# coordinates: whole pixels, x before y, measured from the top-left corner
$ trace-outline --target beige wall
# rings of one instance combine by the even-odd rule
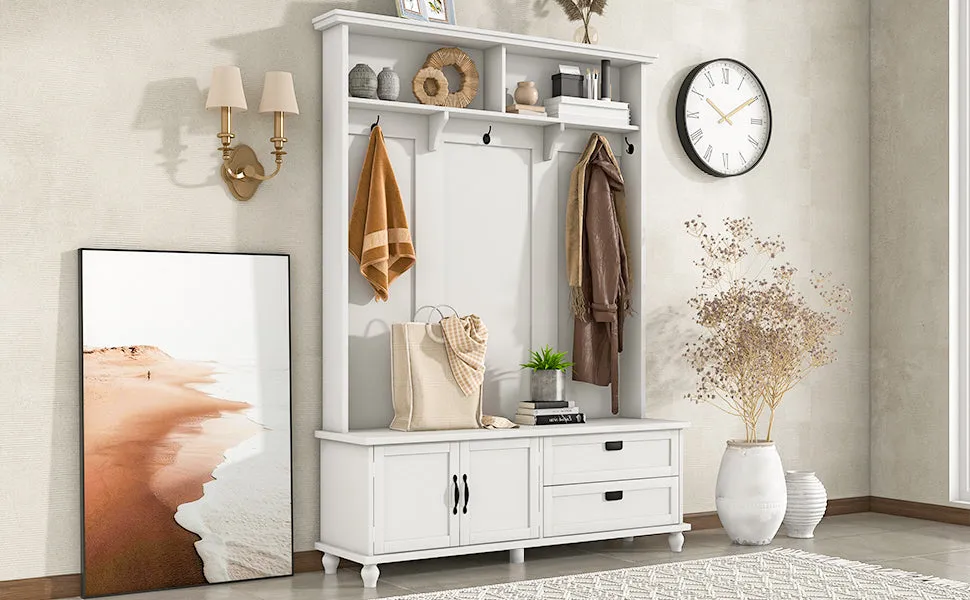
[[[871,185],[871,410],[871,491],[876,496],[940,504],[948,502],[948,118],[948,6],[947,0],[881,0],[872,2]]]
[[[168,2],[8,0],[0,3],[0,145],[0,492],[0,580],[74,572],[79,569],[77,320],[75,250],[78,246],[286,252],[292,254],[296,548],[309,549],[317,535],[318,461],[312,431],[320,424],[320,221],[319,41],[308,20],[334,7],[391,13],[391,0],[334,3],[243,0],[225,3],[172,0]],[[697,276],[690,264],[696,250],[680,224],[699,211],[712,220],[750,214],[761,232],[784,234],[791,249],[789,258],[803,269],[832,270],[852,287],[858,298],[846,335],[837,343],[842,358],[791,395],[776,436],[788,467],[817,469],[834,498],[869,494],[868,381],[869,86],[868,1],[857,0],[613,0],[606,19],[597,19],[603,44],[661,54],[652,72],[645,148],[651,165],[647,326],[650,332],[649,397],[656,416],[693,420],[687,447],[686,510],[713,510],[713,485],[725,438],[739,435],[739,426],[708,407],[693,406],[682,398],[693,382],[679,355],[684,340],[695,333],[684,303]],[[691,65],[720,55],[739,58],[763,77],[776,117],[771,147],[759,168],[745,177],[719,181],[697,172],[679,147],[672,119],[676,90]],[[250,203],[232,201],[215,175],[217,115],[203,112],[203,90],[213,64],[240,64],[251,104],[256,104],[264,70],[293,70],[303,114],[290,120],[287,165]],[[574,31],[551,1],[457,0],[460,24],[567,38]],[[238,119],[240,139],[268,151],[270,121],[252,110]]]

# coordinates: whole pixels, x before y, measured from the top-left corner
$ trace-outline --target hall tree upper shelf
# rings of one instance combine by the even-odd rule
[[[482,316],[490,330],[485,399],[485,414],[514,415],[517,402],[528,399],[528,373],[518,369],[531,348],[549,344],[571,352],[572,324],[565,270],[563,222],[569,175],[593,130],[607,137],[622,165],[627,194],[633,314],[625,325],[625,347],[621,357],[620,418],[647,419],[644,375],[646,341],[642,329],[641,292],[646,278],[642,220],[644,163],[641,136],[648,71],[656,56],[571,42],[334,9],[312,21],[322,36],[323,371],[323,431],[350,434],[386,428],[391,418],[389,324],[410,320],[414,310],[423,305],[447,303]],[[348,221],[370,127],[378,116],[405,203],[418,257],[416,266],[392,285],[388,304],[375,303],[348,252]],[[630,105],[631,124],[622,126],[572,122],[549,117],[505,113],[518,80],[535,81],[541,103],[552,95],[552,77],[561,63],[598,70],[602,59],[611,60],[612,98]],[[411,92],[411,80],[431,52],[450,45],[460,48],[474,60],[481,79],[477,97],[464,109],[421,105]],[[358,63],[393,68],[402,79],[399,101],[351,98],[348,93],[348,72]],[[609,389],[570,383],[569,393],[590,417],[609,417]],[[482,136],[490,126],[492,143],[484,146]],[[490,430],[483,435],[516,435]],[[637,150],[625,153],[627,139]]]

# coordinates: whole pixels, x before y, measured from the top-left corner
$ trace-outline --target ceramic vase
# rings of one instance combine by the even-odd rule
[[[786,513],[787,497],[785,474],[774,442],[747,442],[731,440],[727,444],[719,469],[716,487],[716,505],[718,516],[725,530],[734,543],[742,545],[765,545],[770,543],[780,527]]]
[[[377,99],[377,75],[367,64],[359,63],[349,72],[349,94],[354,97]]]
[[[517,104],[528,105],[532,106],[537,104],[539,99],[539,94],[534,81],[519,81],[514,94],[514,99]]]
[[[813,472],[807,471],[786,471],[786,477],[788,504],[783,523],[788,537],[805,539],[814,537],[814,530],[823,517],[827,506],[827,496],[826,489]]]
[[[400,92],[400,79],[397,73],[393,71],[390,67],[384,67],[377,77],[377,95],[380,100],[394,101],[398,99]]]
[[[537,370],[532,372],[531,387],[531,398],[533,402],[538,402],[565,401],[565,372],[558,370]]]

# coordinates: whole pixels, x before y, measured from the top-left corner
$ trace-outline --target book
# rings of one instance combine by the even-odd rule
[[[581,410],[577,407],[554,408],[536,409],[529,409],[520,407],[515,415],[534,416],[564,415],[573,414],[578,414]]]
[[[544,104],[547,109],[554,106],[578,106],[591,107],[610,110],[625,111],[629,111],[629,103],[603,99],[599,100],[579,97],[567,96],[557,96],[545,99]]]
[[[520,425],[536,425],[534,426],[561,424],[584,423],[586,422],[585,414],[581,413],[566,415],[553,415],[539,416],[515,415],[514,422]]]
[[[537,402],[529,401],[527,402],[519,402],[519,409],[543,409],[560,408],[575,407],[576,405],[575,401],[541,401]]]
[[[507,106],[506,112],[525,112],[525,111],[545,114],[546,110],[545,106],[539,105],[531,105],[515,103]]]

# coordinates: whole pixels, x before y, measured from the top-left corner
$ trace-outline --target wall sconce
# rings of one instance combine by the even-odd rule
[[[248,109],[243,89],[240,69],[235,66],[220,66],[213,69],[212,81],[206,102],[206,109],[221,108],[221,129],[218,136],[222,141],[223,166],[220,173],[233,196],[238,200],[248,200],[253,196],[261,183],[274,177],[280,172],[285,154],[283,147],[287,140],[284,136],[284,113],[299,114],[291,72],[271,71],[265,74],[263,92],[259,108],[259,113],[274,112],[274,135],[270,140],[274,145],[276,167],[274,172],[267,176],[253,149],[246,145],[231,146],[231,141],[235,136],[232,132],[232,109],[243,111]]]

